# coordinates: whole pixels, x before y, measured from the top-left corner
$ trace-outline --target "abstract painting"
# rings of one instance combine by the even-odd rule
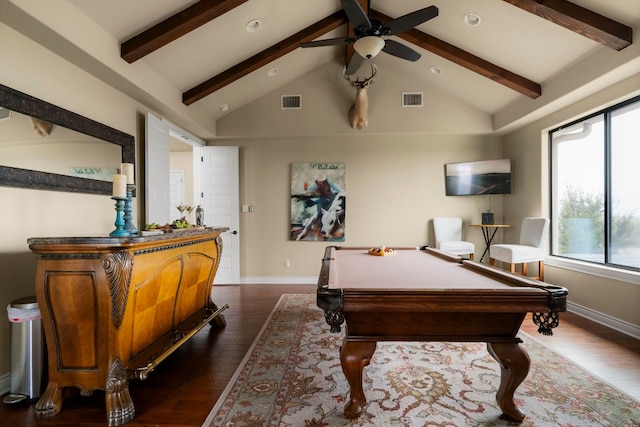
[[[301,241],[345,241],[345,233],[346,203],[345,168],[344,163],[319,162],[317,163],[293,163],[291,169],[291,216],[290,239]]]

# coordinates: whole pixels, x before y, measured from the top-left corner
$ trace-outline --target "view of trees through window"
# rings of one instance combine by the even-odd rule
[[[550,131],[552,171],[552,255],[632,269],[640,270],[640,194],[638,186],[640,182],[640,97],[631,100],[557,129]]]

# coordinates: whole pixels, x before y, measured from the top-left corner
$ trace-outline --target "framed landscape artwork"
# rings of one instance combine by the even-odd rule
[[[323,162],[325,163],[292,163],[291,170],[291,205],[290,240],[307,241],[345,241],[346,198],[345,175],[345,165],[341,163]]]

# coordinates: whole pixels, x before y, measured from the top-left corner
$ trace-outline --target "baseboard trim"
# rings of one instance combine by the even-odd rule
[[[0,395],[4,395],[10,391],[10,373],[3,374],[5,375],[0,376]]]
[[[594,310],[571,302],[567,302],[567,309],[571,312],[603,325],[632,337],[636,339],[640,339],[640,327],[636,325],[629,323]]]
[[[240,278],[240,284],[317,284],[318,280],[318,276],[244,276]]]

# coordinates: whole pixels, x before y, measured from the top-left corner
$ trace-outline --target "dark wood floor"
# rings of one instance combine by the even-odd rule
[[[214,299],[219,306],[229,303],[230,307],[225,313],[227,326],[220,330],[205,328],[166,360],[144,381],[130,381],[130,392],[136,408],[136,417],[126,426],[200,426],[221,394],[282,293],[315,293],[315,285],[241,285],[237,286],[217,286],[214,290]],[[640,341],[569,313],[562,313],[560,326],[552,337],[541,337],[540,341],[640,400]],[[104,393],[98,391],[89,397],[80,396],[74,389],[66,389],[63,410],[55,417],[35,420],[34,404],[12,407],[0,403],[0,426],[105,426]],[[528,319],[522,329],[532,335],[537,335],[535,326]]]

